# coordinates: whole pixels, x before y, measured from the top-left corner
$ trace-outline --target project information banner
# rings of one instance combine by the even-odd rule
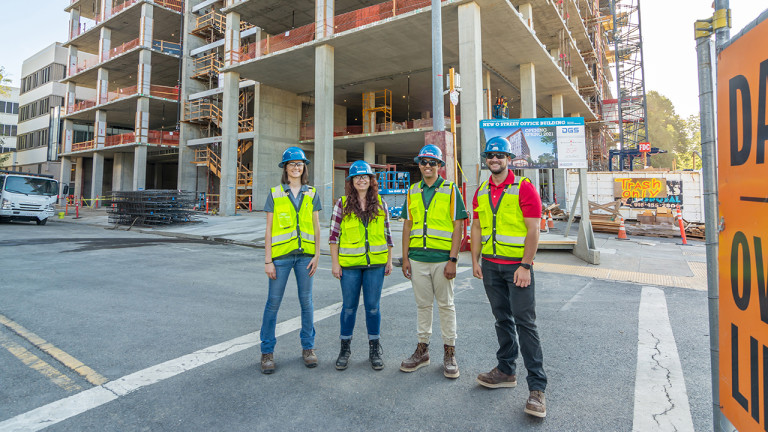
[[[485,142],[495,137],[504,137],[511,143],[513,156],[512,163],[513,168],[522,169],[575,168],[587,168],[587,158],[585,132],[585,125],[583,117],[569,117],[563,118],[503,119],[484,120],[480,121],[480,127],[483,132]]]
[[[718,54],[717,90],[719,222],[719,398],[723,413],[739,431],[768,431],[768,189],[766,185],[766,173],[765,146],[768,139],[768,43],[768,20],[764,20],[732,42]]]

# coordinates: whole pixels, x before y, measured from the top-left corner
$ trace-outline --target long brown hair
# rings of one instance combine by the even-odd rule
[[[301,185],[309,185],[308,176],[308,167],[305,161],[301,177]],[[288,163],[287,161],[283,167],[283,171],[281,179],[281,184],[290,184],[290,180],[287,171],[288,167]]]
[[[343,216],[354,213],[360,220],[367,222],[372,220],[378,215],[380,210],[383,210],[383,205],[379,204],[378,195],[378,183],[375,176],[369,175],[370,180],[368,190],[366,194],[366,208],[362,210],[358,192],[354,186],[354,176],[345,182],[346,203],[342,215]]]

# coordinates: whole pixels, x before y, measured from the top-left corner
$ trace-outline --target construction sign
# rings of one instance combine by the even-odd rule
[[[561,118],[500,119],[486,120],[479,121],[486,142],[492,138],[501,136],[507,139],[512,145],[512,168],[519,169],[576,168],[587,168],[587,160],[584,117],[566,117]]]
[[[765,182],[767,168],[765,148],[768,137],[768,122],[766,118],[768,94],[768,19],[763,21],[733,41],[718,54],[717,90],[720,230],[719,241],[719,397],[723,413],[739,431],[768,430],[768,291],[768,189]]]

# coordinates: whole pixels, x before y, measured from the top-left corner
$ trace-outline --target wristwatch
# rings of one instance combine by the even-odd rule
[[[457,257],[449,257],[449,261],[455,263],[458,261]]]
[[[531,264],[521,263],[520,262],[520,266],[525,269],[528,270],[530,270],[532,266]]]

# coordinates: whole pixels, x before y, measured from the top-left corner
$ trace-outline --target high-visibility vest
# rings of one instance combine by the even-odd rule
[[[286,191],[281,184],[280,186],[271,188],[271,193],[274,204],[271,234],[272,260],[277,259],[296,251],[304,254],[315,255],[315,236],[313,215],[314,211],[313,200],[317,190],[310,186],[308,191],[304,192],[302,199],[297,209],[290,197],[290,191]]]
[[[339,250],[339,264],[343,267],[355,267],[387,264],[388,248],[385,231],[385,221],[386,217],[382,209],[376,217],[365,226],[356,214],[352,213],[345,216],[342,220],[340,227]],[[347,196],[342,196],[342,209],[346,204]],[[379,206],[382,198],[378,197]]]
[[[489,258],[498,258],[518,261],[523,259],[524,251],[524,242],[528,232],[519,202],[519,193],[521,181],[531,182],[528,178],[522,176],[515,179],[515,183],[506,186],[496,206],[493,205],[490,192],[489,181],[484,182],[478,190],[477,197],[478,205],[476,209],[482,229],[482,256]]]
[[[410,240],[409,245],[410,249],[416,249],[440,251],[451,251],[453,228],[453,204],[452,195],[454,188],[453,183],[444,180],[441,186],[436,188],[435,192],[430,202],[424,202],[424,195],[421,186],[422,182],[412,185],[409,190],[408,214],[413,222],[410,234]]]

